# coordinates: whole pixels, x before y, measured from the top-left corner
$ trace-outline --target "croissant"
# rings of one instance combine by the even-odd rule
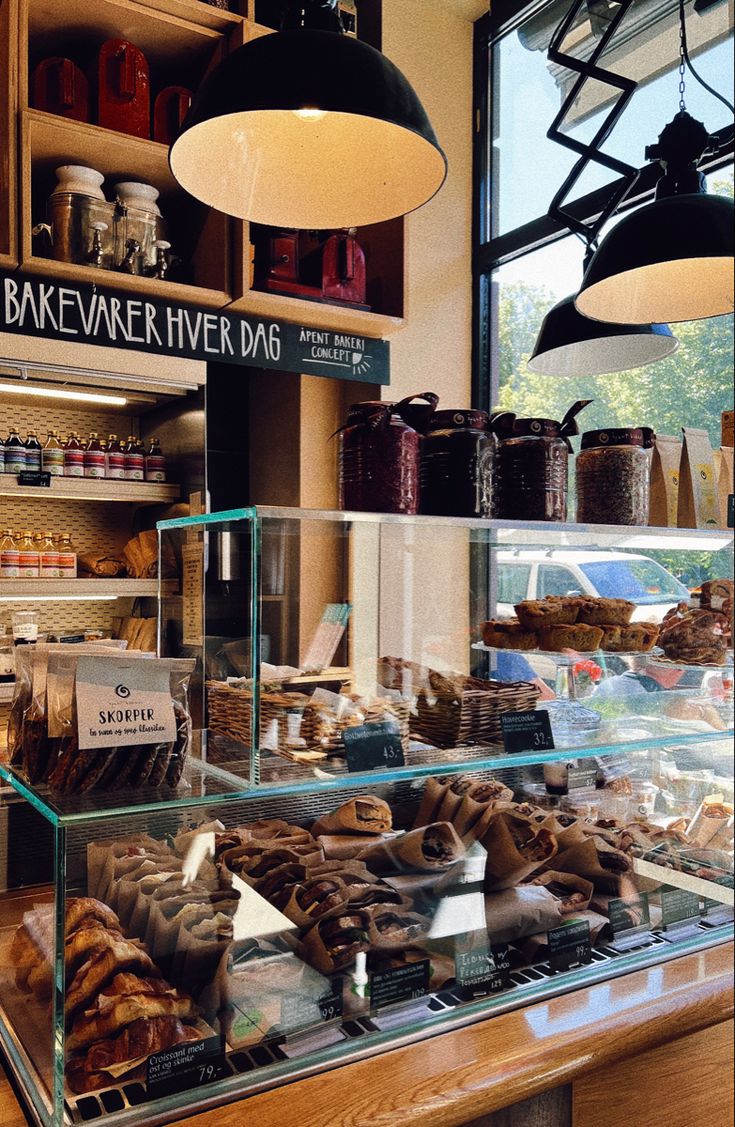
[[[90,953],[88,959],[79,968],[67,989],[65,1011],[68,1019],[83,1005],[95,996],[117,971],[134,968],[151,975],[155,969],[150,957],[139,942],[112,935],[110,944],[100,950],[96,950]]]
[[[159,1017],[151,1019],[139,1019],[133,1022],[114,1039],[102,1040],[93,1045],[86,1054],[69,1060],[66,1066],[66,1079],[71,1090],[77,1094],[81,1094],[109,1086],[114,1082],[113,1076],[104,1070],[127,1061],[135,1061],[176,1045],[201,1040],[202,1033],[190,1025],[185,1025],[177,1018]]]
[[[133,992],[119,995],[103,992],[99,994],[92,1009],[83,1012],[75,1019],[66,1041],[67,1050],[73,1052],[106,1038],[114,1036],[122,1029],[142,1019],[149,1020],[163,1017],[194,1018],[196,1011],[193,1000],[188,996],[169,986],[162,979],[142,978],[134,975],[120,974],[115,977],[107,990],[129,989]]]

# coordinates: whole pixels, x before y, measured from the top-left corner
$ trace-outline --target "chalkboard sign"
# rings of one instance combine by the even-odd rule
[[[322,330],[266,318],[248,317],[224,310],[214,311],[115,291],[112,275],[110,288],[0,272],[0,332],[5,332],[182,357],[202,361],[263,368],[386,385],[390,381],[389,366],[390,348],[388,342],[360,335]]]
[[[19,473],[17,478],[19,486],[25,486],[49,488],[51,483],[51,475],[49,472],[24,470]]]
[[[684,921],[699,920],[701,913],[700,899],[698,895],[686,890],[673,887],[661,889],[660,897],[661,911],[661,923],[664,928]]]
[[[370,978],[370,994],[371,1010],[376,1011],[388,1006],[420,998],[429,993],[430,971],[430,961],[426,959],[371,973]]]
[[[555,749],[549,712],[544,710],[521,712],[509,712],[501,714],[500,719],[505,751],[509,753],[543,752]]]
[[[589,964],[592,960],[592,949],[589,923],[585,920],[573,920],[561,926],[548,932],[549,960],[550,967],[553,972],[564,971],[576,966]]]
[[[222,1043],[218,1034],[192,1042],[172,1047],[149,1056],[146,1067],[147,1088],[150,1098],[174,1094],[181,1091],[203,1086],[218,1081],[226,1072]]]
[[[405,755],[397,721],[390,720],[369,723],[344,730],[343,739],[349,772],[358,772],[401,767],[405,765]]]

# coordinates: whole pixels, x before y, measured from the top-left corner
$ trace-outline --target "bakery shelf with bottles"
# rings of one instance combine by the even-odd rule
[[[636,605],[625,599],[570,596],[552,620],[544,617],[556,605],[521,599],[527,625],[514,641],[495,633],[474,573],[492,574],[512,560],[538,556],[552,560],[559,544],[603,558],[605,549],[627,543],[730,551],[733,537],[727,531],[640,529],[268,508],[260,508],[216,516],[184,518],[159,525],[163,551],[181,561],[181,600],[162,604],[161,638],[166,652],[199,658],[209,721],[204,745],[207,762],[253,786],[273,788],[276,793],[305,793],[317,786],[337,789],[376,779],[406,778],[568,759],[583,760],[673,744],[701,746],[733,735],[732,649],[719,612],[706,615],[713,637],[700,637],[700,617],[669,635],[659,621],[670,611],[666,629],[678,628],[680,592]],[[546,713],[554,742],[517,746],[505,714]],[[278,613],[288,615],[288,630],[273,611],[273,592],[283,595]],[[713,600],[731,598],[731,580]],[[659,692],[634,691],[650,681]],[[386,749],[373,745],[387,733]]]
[[[222,308],[231,295],[231,231],[229,219],[200,205],[178,187],[167,166],[168,142],[188,104],[191,90],[227,50],[228,28],[241,26],[238,16],[216,29],[158,8],[120,0],[104,0],[94,5],[59,5],[43,0],[24,0],[20,14],[20,154],[21,258],[24,269],[49,276],[107,284],[171,299]],[[55,168],[85,169],[56,177]]]

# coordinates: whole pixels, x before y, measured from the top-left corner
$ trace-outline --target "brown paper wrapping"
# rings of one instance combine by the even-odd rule
[[[428,917],[412,912],[388,906],[380,906],[369,909],[370,922],[368,933],[372,950],[400,949],[415,943],[420,943],[430,930],[431,921]]]
[[[576,874],[593,883],[596,890],[616,895],[621,885],[621,877],[632,869],[632,864],[626,855],[591,837],[584,842],[573,846],[555,858],[552,868],[556,871]],[[606,867],[603,858],[607,856],[609,865],[613,864],[613,858],[614,854],[614,862],[619,866],[619,870]]]
[[[126,569],[125,561],[116,556],[112,556],[105,553],[83,553],[78,555],[78,568],[81,575],[86,575],[112,578],[125,575]]]
[[[395,838],[367,848],[360,856],[371,871],[378,874],[407,871],[423,871],[430,872],[448,869],[466,852],[464,846],[450,823],[435,823],[411,831]],[[432,856],[431,842],[437,842],[442,852],[440,857]]]
[[[535,933],[559,926],[563,923],[563,917],[558,900],[545,889],[528,885],[488,893],[485,897],[485,911],[488,934],[491,943],[510,943]]]
[[[432,819],[433,822],[454,822],[465,795],[469,794],[474,782],[468,778],[460,777],[453,779],[445,791],[439,803]]]
[[[98,842],[90,842],[87,847],[87,886],[89,896],[105,901],[109,878],[104,875],[105,866],[110,856],[121,857],[125,855],[132,849],[160,849],[160,843],[147,834],[142,834],[131,837],[119,842],[112,843],[108,841]]]
[[[462,799],[461,803],[453,819],[453,824],[458,835],[466,845],[471,844],[482,831],[478,826],[481,818],[491,804],[478,802],[467,793]]]
[[[362,911],[355,911],[347,907],[335,916],[331,915],[320,920],[306,933],[302,940],[302,948],[305,959],[310,965],[323,974],[330,974],[345,969],[353,964],[357,953],[368,950],[370,945],[369,935],[370,921],[369,913]],[[330,953],[325,939],[331,930],[339,926],[341,920],[345,925],[356,929],[354,939],[340,952]]]
[[[657,435],[652,453],[650,483],[649,526],[661,527],[676,527],[678,518],[679,480],[682,444],[678,437],[666,435]]]
[[[392,816],[390,807],[384,800],[368,795],[359,795],[344,803],[330,814],[320,817],[312,827],[312,836],[346,833],[352,834],[359,833],[371,834],[389,832],[392,827]]]
[[[371,835],[342,834],[344,835],[322,835],[318,838],[325,860],[349,860],[355,858],[369,846],[380,844],[385,838],[383,834]]]
[[[485,874],[485,892],[499,891],[516,886],[554,857],[558,847],[555,837],[546,830],[536,828],[528,820],[508,812],[500,811],[489,822],[481,841],[488,853]]]
[[[233,929],[232,918],[237,906],[237,901],[227,901],[218,906],[216,912],[213,905],[209,917],[190,927],[183,925],[180,931],[175,966],[178,980],[186,983],[189,990],[195,994],[211,981],[222,958],[231,946],[233,939]]]
[[[705,798],[689,824],[687,833],[693,845],[700,847],[704,847],[710,844],[712,840],[726,825],[733,815],[733,807],[715,798]]]
[[[685,528],[715,528],[719,526],[719,508],[713,456],[708,434],[704,429],[682,428],[684,438],[680,466],[680,476],[678,510],[678,526]]]
[[[720,519],[720,527],[724,529],[728,527],[727,521],[728,513],[728,496],[734,492],[733,471],[734,464],[733,459],[734,452],[732,447],[721,446],[719,450],[714,452],[714,459]]]
[[[449,785],[448,781],[441,783],[438,779],[430,777],[426,780],[420,805],[413,825],[414,829],[431,824],[434,819],[434,815],[440,804]]]
[[[321,877],[308,880],[304,883],[292,886],[288,898],[281,909],[284,915],[300,928],[309,928],[320,918],[336,908],[341,908],[347,903],[347,885],[338,877],[325,875]],[[327,886],[332,890],[321,903],[314,903],[311,908],[305,907],[298,901],[315,886],[321,884]]]
[[[549,870],[533,878],[532,884],[547,888],[551,885],[560,885],[569,894],[577,894],[583,898],[573,905],[565,904],[561,899],[559,904],[560,910],[563,915],[575,914],[588,909],[594,892],[593,882],[575,874]],[[559,899],[558,894],[550,889],[552,895]]]

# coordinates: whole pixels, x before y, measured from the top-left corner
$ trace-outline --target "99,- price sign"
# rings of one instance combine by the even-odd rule
[[[551,727],[550,715],[547,710],[541,709],[537,711],[515,712],[508,712],[501,714],[500,719],[505,751],[511,753],[542,752],[556,749]]]
[[[592,953],[590,929],[589,924],[586,920],[573,920],[568,923],[548,932],[549,964],[552,971],[557,972],[567,970],[574,966],[591,964],[592,960]]]

